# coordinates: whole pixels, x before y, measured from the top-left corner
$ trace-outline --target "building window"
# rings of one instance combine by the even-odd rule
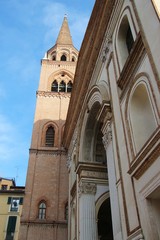
[[[45,146],[49,147],[53,147],[54,146],[54,142],[55,132],[54,127],[50,126],[49,126],[46,132],[46,137]]]
[[[61,61],[66,61],[67,60],[65,55],[63,54],[61,57]]]
[[[122,69],[130,53],[134,43],[134,40],[131,27],[130,28],[130,23],[129,23],[127,15],[125,15],[122,20],[119,28],[118,35],[118,53],[119,51],[120,63]]]
[[[16,226],[17,217],[15,216],[9,216],[8,220],[7,231],[5,240],[13,240],[14,239],[14,235]]]
[[[9,185],[2,185],[1,188],[3,190],[7,190],[7,186]]]
[[[75,62],[75,57],[72,57],[72,62]]]
[[[19,207],[19,203],[20,199],[18,198],[12,198],[10,211],[12,211],[17,212]]]
[[[7,204],[12,206],[10,206],[10,211],[12,211],[17,212],[19,208],[19,205],[23,205],[23,197],[15,198],[17,197],[8,197],[8,199]]]
[[[72,90],[72,85],[73,85],[71,81],[69,81],[67,85],[67,92],[71,92]]]
[[[58,92],[58,84],[56,80],[54,80],[51,86],[51,91],[54,92]]]
[[[66,85],[64,81],[61,81],[59,85],[59,92],[65,92],[66,90]]]
[[[42,201],[39,205],[39,211],[38,218],[41,219],[45,219],[46,217],[46,204],[43,202]]]
[[[130,53],[134,42],[133,36],[129,25],[128,28],[126,35],[126,44],[128,51],[128,53]]]

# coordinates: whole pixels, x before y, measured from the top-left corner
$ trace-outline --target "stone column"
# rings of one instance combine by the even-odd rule
[[[112,141],[112,134],[111,123],[110,121],[106,121],[108,122],[103,127],[102,132],[103,130],[103,141],[106,152],[107,158],[108,177],[109,181],[110,200],[111,204],[111,208],[112,222],[114,239],[117,240],[121,240],[123,239],[122,234],[121,223],[119,205],[118,196],[116,184],[116,178],[115,165],[114,161],[115,161],[114,157]]]
[[[97,240],[97,225],[96,220],[95,201],[96,186],[94,183],[82,182],[81,182],[79,186],[79,221],[79,239],[82,240]]]

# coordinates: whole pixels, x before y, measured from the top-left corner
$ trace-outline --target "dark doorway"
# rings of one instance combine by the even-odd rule
[[[102,204],[99,210],[98,215],[98,239],[101,240],[111,240],[115,239],[113,237],[112,225],[111,212],[110,202],[110,198],[109,198],[105,200]]]

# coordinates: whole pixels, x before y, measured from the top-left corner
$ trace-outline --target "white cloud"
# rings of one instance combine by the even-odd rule
[[[83,12],[79,12],[77,9],[73,9],[64,4],[59,3],[55,2],[57,3],[49,3],[44,9],[43,24],[49,29],[46,29],[45,42],[49,43],[50,42],[52,43],[52,47],[55,42],[57,38],[63,19],[64,15],[67,14],[68,18],[69,26],[71,33],[73,42],[75,46],[80,47],[82,41],[87,25],[89,18],[87,14]]]

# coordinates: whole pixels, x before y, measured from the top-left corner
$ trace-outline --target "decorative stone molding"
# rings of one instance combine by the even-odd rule
[[[107,172],[100,172],[92,171],[82,170],[80,176],[81,177],[90,178],[94,179],[92,178],[97,179],[97,178],[100,179],[105,179],[105,181],[108,177],[108,176]]]
[[[74,149],[76,147],[77,143],[77,129],[76,129],[73,136],[72,143],[72,149]]]
[[[72,161],[71,156],[69,153],[67,156],[67,165],[68,171],[70,169],[71,165],[71,159]]]
[[[75,200],[71,203],[71,207],[72,211],[75,211],[76,207],[76,205]]]
[[[70,196],[71,194],[72,198],[75,197],[76,193],[77,186],[76,181],[75,181],[70,191]]]
[[[39,227],[37,226],[42,227],[42,226],[45,227],[53,227],[53,228],[57,226],[65,226],[66,228],[67,224],[67,221],[48,221],[50,220],[45,221],[39,220],[35,219],[37,220],[32,220],[26,221],[22,220],[21,223],[23,225],[27,225],[27,227]]]
[[[47,91],[49,92],[43,91],[37,91],[36,94],[37,97],[45,97],[54,98],[54,97],[62,99],[60,98],[70,98],[71,96],[71,94],[66,92],[53,92]]]
[[[112,42],[111,36],[107,36],[106,38],[102,52],[102,58],[101,56],[102,62],[105,62],[107,58],[107,54],[109,53],[110,47],[110,46]]]
[[[79,184],[79,196],[81,196],[81,194],[94,194],[92,195],[96,194],[96,188],[97,190],[96,185],[97,184],[92,183],[82,182]]]
[[[105,149],[107,150],[108,145],[111,143],[112,139],[112,132],[110,120],[107,125],[107,127],[103,137],[102,138]]]
[[[77,129],[75,129],[71,142],[71,143],[68,150],[68,155],[70,152],[70,156],[72,152],[73,153],[75,147],[76,149],[77,143]]]
[[[141,229],[138,229],[138,230],[129,236],[128,236],[127,240],[144,240],[144,237]]]

